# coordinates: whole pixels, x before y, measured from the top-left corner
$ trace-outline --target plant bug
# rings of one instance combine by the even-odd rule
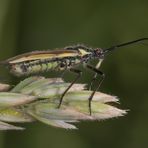
[[[58,108],[60,108],[64,96],[71,87],[80,77],[82,73],[81,70],[75,69],[76,66],[80,64],[85,64],[87,68],[95,72],[95,74],[91,82],[90,87],[91,87],[93,83],[96,79],[97,75],[100,75],[101,77],[100,81],[99,81],[98,85],[89,98],[89,106],[90,116],[91,114],[91,101],[95,93],[99,88],[105,77],[104,73],[99,70],[99,68],[105,56],[113,50],[118,49],[118,48],[139,42],[143,41],[148,40],[148,38],[141,38],[139,39],[117,45],[111,47],[106,49],[96,48],[90,48],[82,45],[78,45],[66,47],[65,48],[56,50],[38,51],[31,52],[16,56],[1,62],[0,64],[2,64],[6,65],[10,68],[10,72],[17,76],[29,75],[30,74],[35,74],[39,72],[49,71],[52,70],[57,71],[61,71],[69,69],[72,72],[76,73],[77,77],[74,79],[70,85],[64,92],[60,99],[60,104],[59,102]],[[98,59],[99,61],[97,65],[95,66],[89,65],[88,62],[93,59]]]

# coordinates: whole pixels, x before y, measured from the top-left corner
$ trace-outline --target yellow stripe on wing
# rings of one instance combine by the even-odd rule
[[[36,52],[28,53],[20,55],[17,56],[12,58],[5,61],[7,63],[12,64],[28,61],[37,60],[46,59],[59,58],[70,57],[74,57],[79,55],[79,53],[75,51],[70,51],[60,50],[62,51],[57,51],[41,52]]]

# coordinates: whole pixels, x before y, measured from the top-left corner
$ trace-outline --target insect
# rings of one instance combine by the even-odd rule
[[[60,99],[59,103],[58,108],[60,108],[64,96],[74,83],[79,79],[82,74],[81,70],[76,69],[75,67],[80,64],[85,64],[87,68],[95,72],[95,74],[91,82],[90,87],[96,79],[97,75],[101,76],[100,82],[99,80],[98,85],[96,88],[92,93],[88,100],[89,100],[89,111],[91,116],[91,101],[95,93],[99,88],[105,77],[105,74],[99,70],[99,68],[105,56],[112,51],[121,47],[143,41],[148,40],[148,38],[140,38],[142,39],[135,40],[121,44],[117,45],[111,47],[106,49],[96,48],[91,48],[81,45],[69,46],[61,49],[55,50],[39,51],[35,51],[19,55],[6,60],[1,62],[0,63],[1,64],[7,65],[10,70],[11,73],[17,76],[20,76],[34,74],[41,72],[53,70],[56,71],[63,71],[68,69],[72,72],[76,73],[77,77],[73,80],[69,87],[65,90]],[[89,65],[88,62],[93,59],[98,59],[99,62],[98,62],[96,66]]]

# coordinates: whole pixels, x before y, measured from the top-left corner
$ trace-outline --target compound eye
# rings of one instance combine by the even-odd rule
[[[100,55],[102,53],[102,49],[100,48],[96,48],[95,51],[97,55]]]

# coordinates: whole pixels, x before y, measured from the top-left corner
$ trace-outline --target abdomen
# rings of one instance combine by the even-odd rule
[[[69,69],[82,62],[81,61],[81,60],[77,58],[76,59],[74,58],[62,58],[64,59],[60,59],[48,60],[50,61],[46,60],[41,60],[25,62],[16,64],[9,65],[10,71],[13,74],[17,76],[22,76],[27,75],[40,73],[50,71],[50,70],[53,71],[60,71],[64,70]]]

